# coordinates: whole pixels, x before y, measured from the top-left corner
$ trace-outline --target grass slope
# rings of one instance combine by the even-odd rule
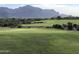
[[[1,28],[0,31],[0,53],[79,53],[79,32],[75,31],[58,30],[54,29],[48,29],[42,28],[44,29],[39,28],[41,29],[37,28],[23,28],[19,29],[15,28],[14,29],[8,28]],[[1,52],[1,50],[5,51],[7,50],[10,52]]]

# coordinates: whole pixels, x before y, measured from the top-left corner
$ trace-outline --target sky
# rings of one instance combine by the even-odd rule
[[[73,15],[74,16],[79,16],[79,4],[0,4],[0,7],[6,7],[14,9],[20,7],[27,5],[32,5],[30,6],[38,7],[44,9],[53,9],[61,14]]]

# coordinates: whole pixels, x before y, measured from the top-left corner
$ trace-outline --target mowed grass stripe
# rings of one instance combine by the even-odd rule
[[[22,29],[14,28],[14,29],[3,29],[4,30],[0,29],[0,33],[12,33],[13,32],[13,33],[67,33],[68,31],[65,30],[57,30],[57,29],[46,29],[46,28],[44,28],[42,29],[42,28],[21,28]],[[72,30],[71,32],[73,32]],[[70,31],[69,31],[70,32]]]

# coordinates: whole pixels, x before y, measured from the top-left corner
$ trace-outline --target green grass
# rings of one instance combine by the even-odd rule
[[[0,53],[27,53],[27,54],[29,53],[34,54],[38,53],[39,55],[39,53],[44,54],[49,53],[53,54],[57,53],[55,54],[64,53],[79,53],[79,33],[78,31],[74,31],[60,30],[54,29],[38,28],[0,28]],[[23,26],[48,26],[54,24],[61,24],[69,22],[69,21],[74,23],[79,24],[79,20],[59,20],[61,21],[55,20],[45,20],[43,24],[26,24]]]
[[[69,22],[76,23],[74,24],[79,24],[79,20],[75,20],[77,19],[73,20],[43,20],[41,21],[45,23],[39,24],[23,24],[23,26],[52,26],[52,24],[67,24]]]
[[[7,50],[10,52],[0,52],[1,53],[79,53],[79,32],[75,31],[67,31],[63,30],[49,29],[34,28],[26,29],[28,28],[16,29],[18,28],[12,29],[8,28],[6,29],[2,29],[4,30],[0,29],[0,51],[2,50],[6,51]]]

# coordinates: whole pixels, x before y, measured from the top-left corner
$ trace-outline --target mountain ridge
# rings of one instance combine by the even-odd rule
[[[13,9],[6,7],[0,7],[0,17],[3,18],[47,18],[56,17],[60,15],[59,12],[56,11],[52,9],[43,9],[36,7],[31,6],[29,5],[25,5],[27,6],[20,7]]]

